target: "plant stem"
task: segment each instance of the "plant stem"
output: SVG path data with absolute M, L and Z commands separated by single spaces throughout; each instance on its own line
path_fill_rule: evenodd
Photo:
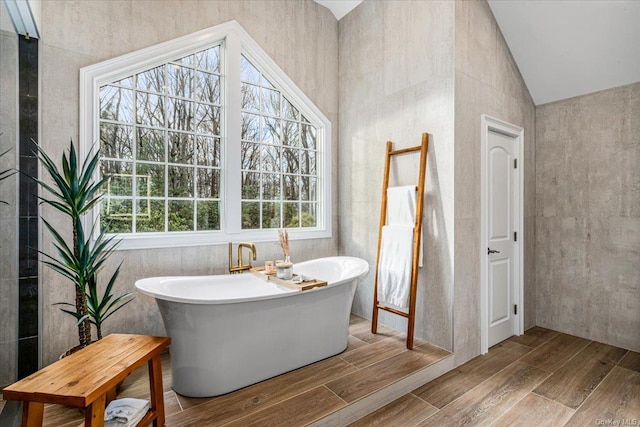
M 79 345 L 83 348 L 87 346 L 91 343 L 91 325 L 89 319 L 86 318 L 78 324 Z M 82 316 L 85 316 L 88 312 L 86 291 L 79 286 L 76 286 L 76 296 L 75 300 L 76 304 L 76 312 Z M 73 231 L 74 253 L 79 259 L 78 236 L 78 227 L 82 227 L 79 217 L 73 223 Z

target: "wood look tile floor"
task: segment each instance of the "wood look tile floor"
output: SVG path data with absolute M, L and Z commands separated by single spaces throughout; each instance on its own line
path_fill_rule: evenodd
M 492 426 L 496 427 L 529 426 L 640 426 L 640 354 L 535 326 L 520 337 L 513 337 L 491 348 L 488 354 L 477 357 L 351 424 L 351 426 Z M 163 358 L 163 370 L 167 426 L 305 426 L 397 381 L 413 371 L 423 368 L 450 355 L 446 351 L 420 341 L 414 352 L 404 349 L 404 335 L 382 326 L 378 335 L 371 334 L 369 320 L 352 316 L 348 349 L 341 354 L 223 396 L 201 399 L 182 397 L 171 390 L 170 358 L 167 353 Z M 45 426 L 68 427 L 82 425 L 82 414 L 76 409 L 53 405 L 45 407 Z M 140 369 L 126 380 L 118 396 L 148 398 L 147 369 Z
M 350 425 L 360 427 L 377 425 L 405 427 L 416 426 L 482 426 L 503 427 L 526 426 L 538 427 L 549 426 L 640 426 L 640 354 L 630 351 L 534 326 L 520 337 L 513 337 L 491 348 L 487 354 L 475 358 Z
M 413 351 L 408 351 L 405 347 L 406 335 L 380 325 L 378 334 L 371 334 L 369 320 L 352 315 L 350 323 L 350 334 L 347 348 L 343 353 L 222 396 L 211 398 L 190 398 L 176 394 L 171 388 L 170 354 L 163 355 L 163 379 L 166 419 L 166 426 L 303 426 L 319 420 L 324 417 L 447 357 L 452 356 L 450 352 L 418 340 Z M 83 415 L 79 410 L 58 405 L 46 405 L 44 416 L 44 426 L 75 427 L 82 425 Z M 147 368 L 141 368 L 126 379 L 118 394 L 119 398 L 125 397 L 148 398 L 149 394 Z

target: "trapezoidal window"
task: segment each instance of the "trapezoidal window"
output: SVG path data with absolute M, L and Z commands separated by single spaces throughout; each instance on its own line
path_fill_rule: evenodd
M 277 240 L 274 229 L 287 228 L 293 238 L 330 237 L 330 123 L 326 118 L 238 24 L 231 22 L 201 32 L 81 69 L 81 98 L 94 114 L 88 114 L 81 108 L 82 147 L 85 154 L 97 149 L 100 153 L 100 173 L 109 177 L 101 207 L 92 214 L 100 219 L 100 225 L 124 240 L 120 247 L 133 248 L 219 243 L 238 238 L 257 240 Z
M 242 169 L 242 229 L 254 229 L 315 227 L 317 223 L 318 186 L 318 171 L 316 166 L 317 150 L 316 138 L 317 129 L 247 58 L 243 55 L 241 59 L 242 129 L 241 165 Z

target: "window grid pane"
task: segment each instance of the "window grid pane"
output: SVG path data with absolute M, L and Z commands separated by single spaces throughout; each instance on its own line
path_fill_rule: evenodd
M 101 165 L 102 176 L 110 176 L 101 210 L 101 226 L 110 226 L 109 232 L 120 233 L 174 232 L 200 230 L 205 231 L 220 230 L 222 145 L 220 140 L 222 108 L 221 102 L 220 45 L 173 60 L 163 65 L 124 78 L 100 87 L 100 114 L 99 118 Z
M 242 229 L 294 228 L 317 227 L 317 198 L 318 192 L 316 128 L 305 118 L 290 100 L 276 87 L 243 54 L 241 68 L 242 126 L 241 166 L 242 180 Z

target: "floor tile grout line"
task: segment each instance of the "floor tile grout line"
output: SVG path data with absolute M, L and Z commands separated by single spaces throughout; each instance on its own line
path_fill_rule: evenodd
M 440 409 L 436 408 L 437 410 L 433 413 L 426 416 L 415 423 L 410 427 L 415 427 L 427 420 L 429 418 L 435 415 L 439 412 L 440 412 Z M 413 395 L 414 396 L 423 401 L 424 401 L 417 396 Z M 430 404 L 428 404 L 434 407 L 436 407 Z
M 351 402 L 348 402 L 338 395 L 332 390 L 325 385 L 328 383 L 322 384 L 324 386 L 339 398 L 346 403 L 346 407 L 362 400 L 366 398 L 382 391 L 386 388 L 410 376 L 415 374 L 421 370 L 426 369 L 434 364 L 439 362 L 448 357 L 449 357 L 453 354 L 451 352 L 450 354 L 427 365 L 414 372 L 396 380 L 388 384 L 382 389 L 368 394 L 362 397 Z M 424 402 L 437 409 L 436 413 L 440 410 L 433 405 L 410 392 L 406 394 L 411 394 L 415 397 Z M 367 414 L 363 415 L 361 418 L 365 417 L 370 414 L 376 411 L 377 409 Z M 423 421 L 429 417 L 425 417 L 424 419 L 415 424 L 416 425 Z M 380 362 L 384 360 L 389 359 L 388 358 L 380 360 Z M 394 401 L 387 403 L 387 405 L 393 402 Z M 434 414 L 428 415 L 430 416 Z M 395 356 L 398 354 L 394 355 Z
M 349 406 L 349 403 L 347 402 L 330 389 L 324 384 L 320 387 L 323 387 L 331 393 L 333 394 L 344 403 L 344 405 L 336 410 L 323 415 L 316 418 L 308 422 L 304 422 L 303 426 L 305 426 L 305 427 L 318 422 L 324 418 L 344 408 Z
M 437 411 L 432 414 L 429 415 L 423 419 L 419 422 L 414 425 L 414 427 L 424 422 L 430 418 L 435 416 L 441 412 L 442 410 L 441 408 L 437 408 L 437 407 L 433 405 L 428 402 L 426 402 L 437 409 Z M 424 402 L 424 399 L 420 399 L 423 400 Z M 416 396 L 416 397 L 420 398 L 417 396 Z
M 209 402 L 209 400 L 204 400 L 207 399 L 211 399 L 209 398 L 203 398 L 202 397 L 203 401 L 193 406 L 187 407 L 188 408 L 183 408 L 183 411 L 182 412 L 193 409 L 193 408 L 197 408 Z M 183 407 L 182 402 L 181 404 L 180 399 L 179 396 L 180 396 L 188 398 L 188 396 L 183 396 L 176 393 L 176 396 L 178 400 L 181 407 Z
M 328 383 L 341 378 L 354 372 L 350 372 L 341 375 L 326 382 L 318 384 L 310 388 L 305 389 L 290 396 L 284 399 L 279 400 L 269 403 L 257 410 L 254 414 L 267 408 L 285 401 L 289 399 L 300 395 L 305 393 L 318 387 L 326 386 Z M 184 409 L 183 408 L 183 412 L 200 406 L 209 402 L 211 400 L 207 400 L 202 402 L 197 405 Z M 359 369 L 340 357 L 340 355 L 336 355 L 323 360 L 327 360 L 333 357 L 336 357 L 349 365 L 354 367 L 357 371 Z M 180 406 L 182 406 L 179 401 Z M 285 373 L 280 375 L 287 374 Z M 246 387 L 250 387 L 250 385 Z M 246 415 L 248 416 L 252 414 Z
M 423 402 L 424 402 L 433 407 L 437 409 L 436 410 L 435 412 L 427 416 L 412 426 L 414 427 L 418 425 L 426 420 L 431 417 L 434 416 L 439 413 L 442 409 L 436 406 L 417 395 L 412 392 L 414 391 L 408 393 L 410 394 L 418 399 Z
M 553 371 L 552 372 L 548 370 L 543 367 L 540 367 L 527 362 L 522 362 L 529 365 L 545 371 L 554 374 L 564 367 L 566 365 L 572 360 L 588 346 L 595 341 L 588 340 L 588 342 L 582 347 L 577 350 L 572 356 L 559 366 Z M 580 338 L 580 337 L 569 335 L 575 337 Z M 568 335 L 570 334 L 566 334 L 564 335 Z
M 532 393 L 534 389 L 548 379 L 551 375 L 549 375 L 543 379 L 537 384 L 534 386 L 518 400 L 512 405 L 505 410 L 501 415 L 492 422 L 489 424 L 492 425 L 508 412 L 512 409 L 519 403 L 526 398 L 526 396 Z M 535 368 L 538 369 L 540 368 Z M 542 371 L 545 372 L 547 371 Z
M 549 376 L 553 375 L 555 372 L 556 371 L 551 371 L 542 367 L 537 366 L 529 362 L 522 360 L 518 359 L 520 362 L 527 365 L 543 371 L 550 374 L 549 375 Z
M 440 410 L 444 410 L 445 408 L 458 400 L 475 389 L 491 379 L 506 369 L 510 366 L 521 360 L 518 358 L 495 373 L 465 392 L 450 402 L 443 406 Z M 470 361 L 468 361 L 464 363 L 468 363 Z M 428 400 L 427 403 L 429 403 Z
M 345 360 L 341 357 L 344 353 L 339 354 L 334 356 L 331 356 L 337 358 L 352 367 L 357 370 L 356 371 L 345 373 L 341 375 L 331 379 L 331 380 L 314 386 L 310 388 L 303 390 L 290 396 L 285 399 L 280 400 L 272 402 L 259 409 L 251 414 L 245 415 L 239 419 L 249 416 L 253 415 L 263 410 L 275 405 L 286 401 L 294 397 L 300 396 L 300 395 L 319 387 L 324 387 L 330 390 L 326 385 L 330 382 L 337 380 L 360 370 L 361 369 L 349 362 Z M 198 407 L 203 404 L 208 402 L 206 401 L 186 409 L 187 410 Z M 221 427 L 225 425 L 230 423 L 224 423 Z M 343 401 L 343 399 L 336 395 L 339 398 Z M 348 401 L 346 405 L 349 405 Z M 180 406 L 182 406 L 179 401 Z M 331 359 L 330 358 L 324 360 Z
M 530 348 L 535 351 L 537 349 L 548 342 L 554 338 L 559 334 L 559 332 L 551 330 L 551 329 L 540 327 L 553 333 L 552 333 L 550 338 L 548 338 L 544 341 L 538 345 L 534 347 L 515 341 L 511 341 Z M 520 337 L 526 335 L 526 330 L 522 335 L 518 336 L 515 335 L 507 339 L 508 340 L 515 337 L 515 338 Z M 540 326 L 533 326 L 535 327 L 539 327 Z M 501 343 L 496 344 L 497 345 Z
M 615 366 L 619 366 L 620 362 L 629 354 L 630 354 L 631 350 L 625 349 L 623 349 L 627 351 L 623 354 L 623 355 L 617 362 L 615 365 Z
M 350 364 L 355 367 L 359 370 L 364 369 L 373 365 L 387 360 L 402 353 L 408 350 L 404 349 L 402 349 L 397 352 L 398 353 L 394 353 L 382 359 L 372 361 L 366 365 L 360 366 L 358 366 L 342 358 L 345 362 Z
M 590 345 L 595 342 L 591 340 L 588 340 L 588 342 L 571 356 L 570 358 L 566 360 L 566 362 L 559 366 L 557 370 L 554 373 L 556 372 L 573 360 L 575 358 L 582 352 Z
M 348 350 L 350 351 L 344 351 L 346 352 L 344 353 L 349 352 L 359 349 L 357 348 L 364 348 L 370 345 L 372 345 L 371 344 L 359 338 L 352 335 L 349 335 L 349 337 L 354 339 L 362 343 L 362 345 L 361 346 L 354 349 Z
M 339 354 L 331 357 L 336 357 L 342 361 L 350 366 L 354 367 L 357 371 L 346 373 L 321 384 L 317 385 L 314 387 L 305 390 L 295 394 L 285 399 L 274 402 L 267 404 L 262 408 L 255 412 L 254 414 L 267 408 L 285 401 L 291 398 L 298 396 L 315 388 L 323 386 L 330 390 L 326 385 L 330 382 L 337 380 L 353 373 L 361 370 L 361 369 L 341 357 L 345 353 L 339 353 Z M 203 404 L 208 403 L 206 401 L 199 404 L 183 410 L 183 411 L 198 407 Z M 386 358 L 374 363 L 381 362 L 389 358 Z M 391 338 L 392 337 L 387 337 L 383 339 Z M 345 400 L 338 396 L 341 400 Z M 368 346 L 372 344 L 367 343 Z M 351 403 L 347 403 L 348 406 Z M 428 364 L 425 368 L 429 366 Z M 180 406 L 182 406 L 179 401 Z M 224 425 L 229 423 L 225 423 Z M 329 359 L 331 358 L 326 358 Z M 370 366 L 372 365 L 367 365 Z M 248 416 L 250 415 L 245 415 Z M 245 417 L 240 417 L 243 418 Z
M 297 397 L 316 388 L 325 386 L 326 383 L 318 384 L 318 385 L 305 389 L 290 396 L 286 398 L 277 400 L 269 403 L 266 403 L 258 409 L 253 412 L 234 419 L 224 423 L 219 427 L 221 427 L 235 421 L 236 419 L 240 419 L 254 415 L 260 412 L 273 406 L 284 402 L 292 398 Z M 200 404 L 195 406 L 187 408 L 182 412 L 195 408 L 199 408 Z M 209 399 L 201 404 L 205 404 L 211 401 Z
M 413 393 L 413 391 L 415 391 L 415 389 L 407 394 L 410 394 L 415 397 L 424 402 L 434 407 L 439 411 L 441 409 L 431 403 L 427 401 L 419 396 Z
M 377 341 L 371 343 L 363 340 L 352 335 L 350 335 L 351 337 L 356 339 L 364 343 L 365 343 L 365 345 L 346 351 L 338 354 L 342 355 L 347 354 L 374 345 L 391 339 L 395 337 L 393 336 L 385 337 Z
M 428 401 L 413 393 L 416 390 L 423 386 L 420 386 L 410 392 L 413 395 L 424 402 L 436 408 L 440 411 L 450 404 L 457 400 L 471 390 L 476 387 L 480 385 L 494 376 L 498 374 L 512 364 L 518 361 L 523 357 L 530 353 L 534 349 L 528 346 L 524 345 L 524 347 L 531 348 L 532 350 L 524 354 L 489 377 L 477 384 L 473 388 L 466 391 L 455 399 L 445 405 L 441 408 L 439 408 L 432 403 Z M 444 373 L 438 377 L 431 380 L 434 381 L 459 367 L 469 363 L 472 359 L 464 363 L 455 367 L 450 371 Z M 523 344 L 515 343 L 521 345 Z M 479 357 L 484 355 L 479 355 Z M 422 385 L 429 384 L 426 383 Z
M 347 403 L 350 405 L 360 401 L 377 393 L 384 389 L 393 385 L 405 379 L 418 373 L 423 370 L 428 368 L 436 363 L 440 362 L 446 358 L 451 356 L 451 354 L 440 358 L 414 371 L 392 381 L 385 385 L 382 389 L 375 391 L 369 393 L 359 398 Z M 424 358 L 425 356 L 424 354 L 419 357 Z M 397 356 L 398 354 L 394 355 Z
M 511 342 L 527 348 L 530 349 L 529 352 L 529 353 L 535 350 L 536 350 L 537 347 L 533 347 L 528 345 L 523 344 L 513 341 L 511 341 Z M 502 343 L 497 344 L 498 345 Z M 527 352 L 526 354 L 528 354 Z
M 536 349 L 545 344 L 554 338 L 558 335 L 559 335 L 559 332 L 557 331 L 552 330 L 547 328 L 543 328 L 552 332 L 551 337 L 547 339 L 547 340 L 543 342 L 538 346 L 533 349 Z
M 612 369 L 608 372 L 594 388 L 584 399 L 580 404 L 575 410 L 576 414 L 582 407 L 593 395 L 606 379 L 608 376 L 612 375 L 612 373 L 616 365 L 614 365 Z M 622 369 L 626 369 L 627 368 L 619 367 Z M 632 372 L 636 372 L 631 370 L 630 370 Z
M 179 407 L 180 407 L 181 412 L 184 411 L 182 404 L 179 399 L 176 392 L 173 389 L 171 390 L 177 402 Z
M 398 335 L 383 336 L 379 334 L 372 334 L 377 337 L 383 337 L 379 339 L 372 342 L 368 342 L 360 338 L 350 335 L 354 338 L 359 340 L 363 342 L 368 346 L 374 345 L 384 341 L 391 340 L 392 340 L 398 337 Z M 346 353 L 358 350 L 365 347 L 366 346 L 362 346 L 348 351 Z
M 326 383 L 321 386 L 325 388 L 337 397 L 343 402 L 344 402 L 346 406 L 350 405 L 348 404 L 350 403 L 345 400 L 341 398 L 343 397 L 340 396 L 328 387 L 327 387 Z
M 617 365 L 615 365 L 614 368 L 616 368 L 623 369 L 623 370 L 638 374 L 640 374 L 640 371 L 639 371 L 632 369 Z M 603 379 L 604 381 L 604 378 Z
M 577 409 L 572 408 L 560 402 L 543 395 L 535 391 L 535 388 L 534 390 L 530 392 L 534 394 L 537 396 L 542 398 L 546 400 L 562 406 L 574 412 L 575 413 Z
M 250 420 L 254 416 L 278 404 L 281 404 L 301 395 L 309 392 L 316 389 L 320 388 L 324 388 L 328 390 L 334 394 L 324 383 L 320 385 L 316 386 L 297 394 L 291 396 L 287 398 L 273 404 L 265 406 L 254 412 L 239 417 L 235 417 L 219 426 L 222 427 L 238 421 L 240 421 L 243 419 Z M 325 417 L 323 416 L 316 419 L 310 421 L 303 424 L 305 426 L 315 422 Z M 336 395 L 341 401 L 345 402 L 345 406 L 350 405 L 342 399 Z M 334 412 L 330 412 L 324 416 L 329 415 Z
M 522 358 L 531 353 L 531 351 L 525 354 L 524 354 L 497 372 L 478 384 L 474 387 L 466 391 L 455 399 L 450 402 L 431 415 L 432 416 L 443 410 L 454 402 L 461 398 L 470 393 L 475 389 L 499 374 L 510 366 L 518 362 L 531 366 L 544 372 L 548 374 L 540 383 L 533 387 L 523 396 L 516 402 L 504 411 L 499 417 L 492 421 L 490 425 L 492 425 L 501 418 L 509 411 L 524 399 L 528 395 L 533 392 L 534 389 L 548 379 L 553 373 L 537 367 L 525 362 L 522 362 Z M 544 344 L 540 344 L 537 348 Z M 532 348 L 526 345 L 524 346 L 526 347 Z
M 342 361 L 350 366 L 351 366 L 357 370 L 358 371 L 362 370 L 361 369 L 352 363 L 346 360 L 340 355 L 336 356 Z M 349 374 L 346 374 L 336 378 L 335 379 L 337 379 L 341 378 L 346 375 L 350 374 L 352 373 L 347 373 Z M 328 384 L 326 383 L 330 382 L 334 380 L 333 378 L 332 380 L 327 382 L 322 384 Z

